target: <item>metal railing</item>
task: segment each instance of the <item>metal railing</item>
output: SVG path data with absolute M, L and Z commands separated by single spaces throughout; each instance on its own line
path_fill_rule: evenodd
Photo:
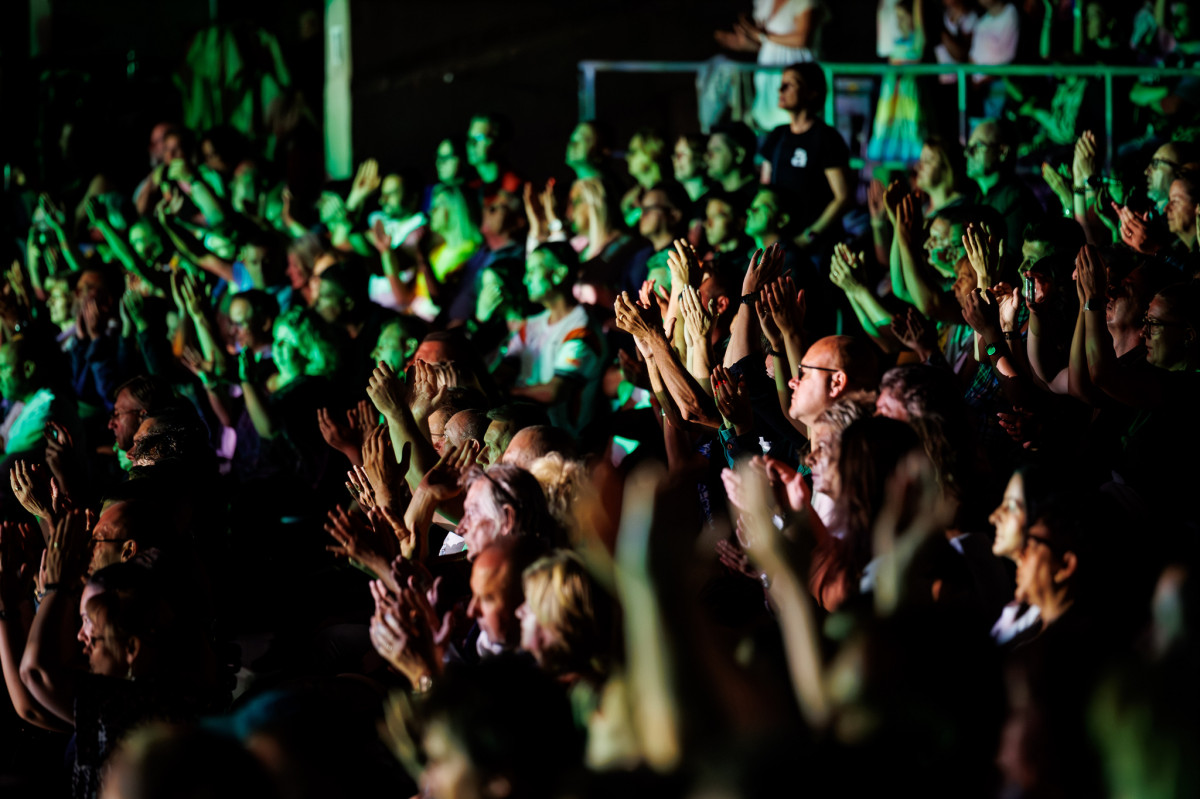
M 1114 141 L 1113 78 L 1149 76 L 1166 77 L 1200 76 L 1200 70 L 1172 68 L 1044 65 L 1017 65 L 989 66 L 970 64 L 921 64 L 895 65 L 876 63 L 844 63 L 820 62 L 829 88 L 826 99 L 825 114 L 827 123 L 834 124 L 836 77 L 899 75 L 929 76 L 952 75 L 956 77 L 960 137 L 965 144 L 968 136 L 967 93 L 970 76 L 980 74 L 1007 77 L 1047 77 L 1080 76 L 1103 80 L 1105 108 L 1105 142 L 1107 164 L 1112 165 Z M 630 73 L 695 73 L 710 66 L 709 62 L 607 61 L 579 61 L 579 120 L 593 119 L 596 112 L 596 79 L 599 72 Z M 781 73 L 785 66 L 762 66 L 752 63 L 730 61 L 726 63 L 739 71 Z

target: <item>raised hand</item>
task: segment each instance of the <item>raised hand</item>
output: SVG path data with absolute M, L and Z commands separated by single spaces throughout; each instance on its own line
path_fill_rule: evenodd
M 1118 213 L 1120 221 L 1120 234 L 1122 242 L 1139 253 L 1153 255 L 1161 248 L 1160 244 L 1152 239 L 1148 223 L 1149 212 L 1144 212 L 1140 215 L 1132 211 L 1126 206 L 1119 206 L 1114 202 L 1112 206 Z
M 890 223 L 895 226 L 897 222 L 897 214 L 900 204 L 904 197 L 910 193 L 910 187 L 906 184 L 898 180 L 894 180 L 888 185 L 884 195 L 884 209 L 888 217 Z
M 348 424 L 343 425 L 335 421 L 328 408 L 319 408 L 317 412 L 318 426 L 324 440 L 333 449 L 343 453 L 354 465 L 360 464 L 362 460 L 362 436 L 358 427 L 355 423 L 357 415 L 354 408 L 347 412 L 347 418 Z
M 438 372 L 432 365 L 420 360 L 414 360 L 407 375 L 410 381 L 410 409 L 415 419 L 424 421 L 445 395 L 444 390 L 438 386 Z
M 1004 246 L 1001 239 L 993 235 L 986 227 L 971 223 L 961 238 L 970 263 L 977 276 L 978 287 L 982 289 L 989 288 L 991 283 L 990 276 L 998 273 L 1000 261 L 1004 254 Z
M 1076 283 L 1084 301 L 1096 298 L 1103 298 L 1107 296 L 1107 268 L 1097 249 L 1092 245 L 1085 245 L 1076 256 Z
M 524 206 L 531 236 L 536 239 L 542 239 L 546 233 L 544 229 L 545 223 L 545 212 L 542 206 L 540 196 L 535 195 L 532 183 L 526 182 L 523 191 Z
M 711 376 L 711 385 L 718 410 L 729 426 L 739 434 L 752 425 L 753 413 L 744 379 L 739 377 L 735 380 L 723 366 L 715 366 Z
M 374 527 L 376 531 L 390 530 L 397 542 L 400 560 L 411 560 L 424 557 L 426 553 L 418 552 L 419 540 L 416 534 L 405 523 L 403 513 L 384 506 L 378 506 L 369 513 Z
M 404 586 L 393 596 L 379 580 L 371 583 L 372 594 L 376 602 L 376 612 L 370 624 L 370 635 L 373 645 L 382 657 L 409 679 L 414 688 L 421 689 L 441 672 L 442 657 L 451 628 L 452 617 L 449 613 L 439 622 L 432 608 L 420 593 Z
M 347 481 L 345 485 L 352 498 L 365 511 L 369 511 L 376 506 L 372 485 L 361 465 L 354 465 L 347 473 Z
M 719 561 L 732 572 L 756 581 L 761 580 L 762 572 L 752 564 L 750 558 L 739 545 L 727 539 L 719 539 L 715 546 Z
M 442 502 L 457 496 L 463 492 L 461 481 L 462 474 L 474 463 L 480 450 L 480 445 L 472 439 L 460 446 L 447 448 L 437 463 L 424 476 L 418 489 L 427 492 L 435 501 Z
M 367 388 L 367 394 L 377 410 L 387 418 L 399 418 L 403 412 L 404 402 L 404 388 L 394 372 L 386 362 L 381 361 L 374 369 Z
M 699 287 L 702 275 L 702 269 L 695 248 L 685 239 L 675 239 L 674 244 L 674 249 L 668 252 L 668 268 L 671 278 L 671 291 L 677 294 L 683 286 Z
M 860 254 L 854 254 L 845 243 L 838 243 L 835 247 L 831 262 L 830 275 L 831 282 L 845 293 L 849 293 L 865 288 L 861 275 L 861 271 L 857 267 L 861 265 L 864 257 Z
M 1069 182 L 1068 176 L 1063 175 L 1047 162 L 1042 162 L 1041 173 L 1044 180 L 1065 209 L 1069 211 L 1074 208 L 1073 189 Z
M 696 342 L 697 346 L 709 339 L 715 320 L 716 313 L 715 304 L 715 299 L 710 299 L 706 309 L 698 291 L 690 286 L 686 286 L 681 293 L 680 311 L 682 315 L 685 327 L 685 332 L 690 340 Z
M 639 290 L 638 299 L 639 305 L 645 308 L 649 308 L 653 302 L 658 305 L 660 317 L 666 318 L 670 300 L 670 296 L 664 287 L 656 287 L 654 278 L 643 282 Z
M 398 503 L 406 488 L 404 481 L 408 469 L 411 456 L 411 444 L 405 444 L 398 464 L 386 425 L 380 425 L 364 439 L 362 447 L 363 469 L 373 489 L 376 504 L 402 513 L 403 509 Z
M 85 578 L 90 551 L 90 533 L 94 520 L 91 511 L 70 510 L 61 515 L 55 522 L 50 533 L 44 562 L 45 570 L 45 581 L 44 590 L 50 585 L 66 584 L 70 585 Z
M 1075 185 L 1084 184 L 1088 179 L 1094 177 L 1097 171 L 1097 149 L 1095 135 L 1090 130 L 1084 132 L 1077 141 L 1074 150 L 1072 169 Z
M 904 315 L 896 315 L 891 322 L 890 328 L 893 334 L 900 343 L 914 352 L 922 361 L 926 361 L 938 349 L 937 330 L 935 326 L 927 320 L 915 308 L 909 307 Z
M 650 308 L 642 308 L 631 300 L 627 292 L 622 292 L 616 299 L 614 303 L 615 320 L 618 328 L 632 335 L 636 339 L 649 339 L 657 329 L 661 330 L 661 318 L 657 319 L 650 312 Z M 656 302 L 651 307 L 655 310 L 659 309 Z
M 758 293 L 761 287 L 773 281 L 779 274 L 782 268 L 783 258 L 783 249 L 777 244 L 773 244 L 765 250 L 756 250 L 752 256 L 746 273 L 743 280 L 742 291 L 743 296 Z
M 387 232 L 384 219 L 378 218 L 375 222 L 369 229 L 369 237 L 372 244 L 381 255 L 385 255 L 392 250 L 391 236 Z
M 887 214 L 886 201 L 885 196 L 887 191 L 880 180 L 874 178 L 869 185 L 867 198 L 870 217 L 873 222 L 877 222 L 883 219 Z
M 1012 413 L 997 412 L 998 424 L 1012 440 L 1026 449 L 1031 449 L 1040 426 L 1033 412 L 1017 406 L 1013 406 Z
M 366 566 L 378 576 L 386 571 L 391 561 L 400 551 L 394 538 L 389 535 L 380 535 L 373 529 L 364 515 L 360 513 L 349 513 L 339 506 L 328 512 L 328 521 L 323 528 L 334 538 L 337 544 L 327 546 L 326 550 Z
M 46 443 L 45 458 L 46 464 L 50 471 L 51 508 L 56 511 L 66 500 L 66 490 L 71 484 L 71 478 L 74 474 L 76 466 L 74 458 L 74 441 L 69 431 L 63 425 L 51 420 L 42 434 Z
M 802 331 L 806 313 L 805 291 L 796 289 L 791 276 L 776 279 L 776 280 L 764 288 L 760 295 L 759 303 L 765 305 L 766 311 L 770 313 L 773 323 L 784 336 L 799 335 Z
M 359 166 L 346 201 L 346 207 L 350 210 L 355 210 L 373 193 L 378 189 L 381 183 L 378 164 L 374 159 L 368 159 Z
M 975 332 L 986 338 L 1000 330 L 998 306 L 995 302 L 991 301 L 990 295 L 982 288 L 971 292 L 965 297 L 962 312 L 964 320 Z
M 25 510 L 37 517 L 51 519 L 57 518 L 61 509 L 56 507 L 53 496 L 52 479 L 38 464 L 28 464 L 22 460 L 17 460 L 10 470 L 10 482 L 14 495 Z
M 1016 332 L 1018 314 L 1023 302 L 1019 286 L 1012 286 L 1006 283 L 999 283 L 991 288 L 990 292 L 998 306 L 998 319 L 1001 332 Z
M 897 234 L 904 241 L 910 243 L 915 242 L 922 225 L 922 214 L 915 194 L 909 193 L 902 198 L 896 211 L 895 229 Z

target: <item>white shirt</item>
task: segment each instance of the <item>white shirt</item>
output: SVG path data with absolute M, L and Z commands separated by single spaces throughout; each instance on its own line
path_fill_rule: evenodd
M 548 413 L 553 424 L 578 434 L 590 421 L 595 412 L 598 383 L 603 368 L 604 340 L 598 328 L 590 321 L 584 306 L 578 305 L 553 325 L 549 321 L 550 311 L 528 318 L 510 341 L 507 352 L 520 358 L 518 384 L 527 386 L 544 385 L 557 376 L 584 383 L 584 387 L 569 400 L 550 407 Z
M 979 18 L 974 30 L 969 56 L 972 63 L 987 65 L 999 65 L 1011 63 L 1016 56 L 1019 33 L 1019 15 L 1017 9 L 1010 2 L 999 15 L 985 14 Z

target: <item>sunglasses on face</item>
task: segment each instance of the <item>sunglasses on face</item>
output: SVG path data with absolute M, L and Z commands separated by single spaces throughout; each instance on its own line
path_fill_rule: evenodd
M 838 369 L 823 367 L 800 364 L 797 368 L 797 380 L 803 380 L 804 370 L 807 369 L 835 373 L 839 371 Z

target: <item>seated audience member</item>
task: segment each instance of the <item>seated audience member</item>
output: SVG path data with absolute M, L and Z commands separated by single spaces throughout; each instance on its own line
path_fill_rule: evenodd
M 609 134 L 606 127 L 595 120 L 587 120 L 578 123 L 572 131 L 568 141 L 565 158 L 565 163 L 574 173 L 577 179 L 601 177 L 608 171 L 609 145 Z
M 530 301 L 541 305 L 546 311 L 527 319 L 508 345 L 507 356 L 519 358 L 519 372 L 511 392 L 513 396 L 545 405 L 552 422 L 577 434 L 584 431 L 600 411 L 595 386 L 599 379 L 606 348 L 597 326 L 590 320 L 585 307 L 577 303 L 572 292 L 574 269 L 574 254 L 566 244 L 549 243 L 540 246 L 529 256 L 525 280 Z
M 704 236 L 707 247 L 706 260 L 710 261 L 714 270 L 739 266 L 746 260 L 746 254 L 750 249 L 750 241 L 743 232 L 746 225 L 746 217 L 744 212 L 739 212 L 731 197 L 714 189 L 706 197 L 704 224 Z
M 739 217 L 744 215 L 758 188 L 754 172 L 755 138 L 749 127 L 742 123 L 732 123 L 715 127 L 710 133 L 705 156 L 707 177 L 714 183 L 714 188 L 725 194 L 735 215 Z
M 483 438 L 483 449 L 480 455 L 480 462 L 484 467 L 500 462 L 513 438 L 524 429 L 538 425 L 548 425 L 548 417 L 544 408 L 533 403 L 515 402 L 493 408 L 487 412 L 487 417 L 490 422 Z
M 972 132 L 966 149 L 967 159 L 967 175 L 978 187 L 978 202 L 996 210 L 1004 217 L 1006 228 L 1005 242 L 1008 252 L 1015 253 L 1020 250 L 1023 232 L 1028 224 L 1042 216 L 1043 209 L 1036 197 L 1015 173 L 1016 154 L 1009 127 L 996 120 L 985 120 L 977 125 Z

